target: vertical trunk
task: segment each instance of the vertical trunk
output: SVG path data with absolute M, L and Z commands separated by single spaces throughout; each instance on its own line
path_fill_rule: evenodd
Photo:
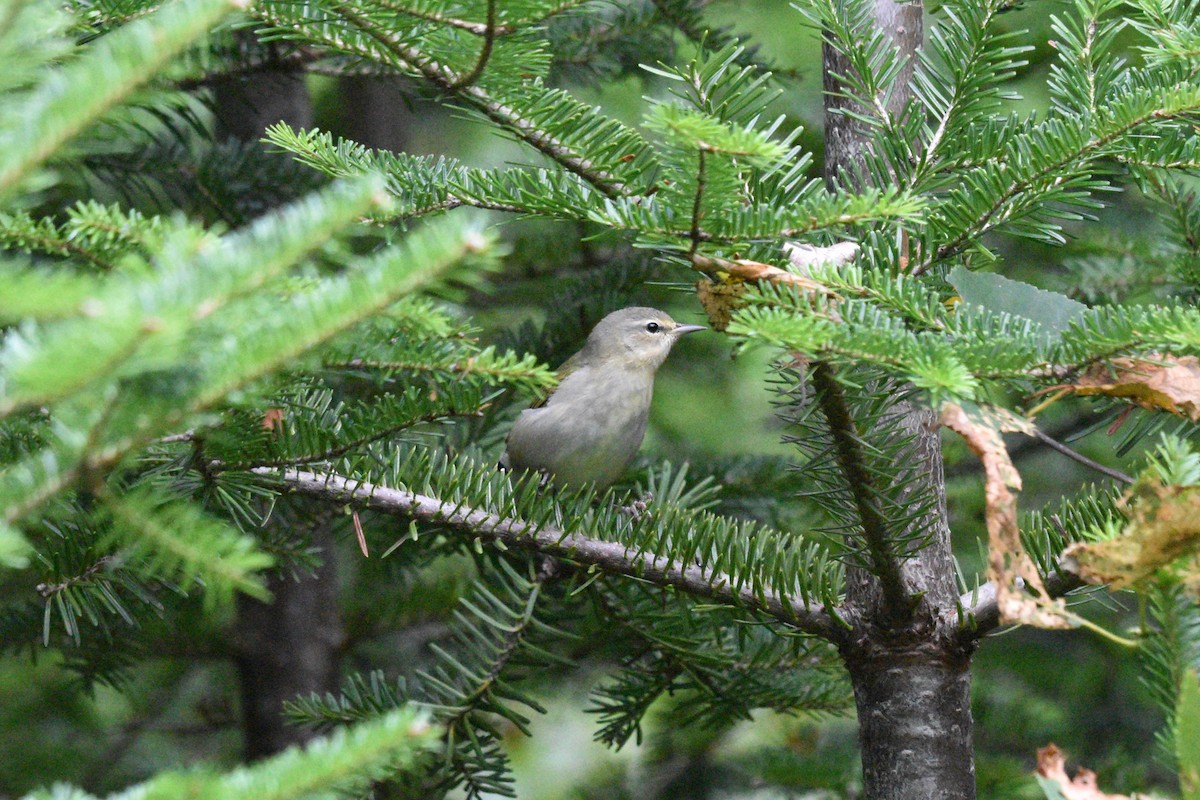
M 823 49 L 823 85 L 825 92 L 824 140 L 825 144 L 825 179 L 829 183 L 842 179 L 842 171 L 857 167 L 866 139 L 862 123 L 839 112 L 855 105 L 851 101 L 838 95 L 840 90 L 836 75 L 844 75 L 852 71 L 849 62 L 826 42 Z M 875 25 L 887 33 L 896 45 L 902 56 L 912 56 L 921 48 L 923 29 L 923 5 L 921 0 L 910 2 L 895 2 L 891 0 L 875 0 Z M 915 67 L 915 60 L 910 60 L 900 72 L 889 96 L 884 99 L 884 105 L 891 114 L 899 114 L 910 97 L 909 83 Z
M 372 148 L 400 152 L 409 149 L 410 133 L 414 116 L 399 76 L 352 76 L 339 79 L 340 108 L 337 117 L 340 124 L 337 134 Z
M 300 570 L 294 577 L 284 564 L 282 572 L 267 581 L 273 599 L 268 603 L 240 596 L 234 630 L 242 709 L 245 757 L 249 760 L 264 758 L 313 736 L 309 730 L 288 725 L 282 715 L 282 703 L 299 695 L 336 691 L 339 681 L 338 663 L 343 636 L 337 601 L 333 553 L 332 515 L 306 507 L 307 514 L 288 515 L 280 508 L 268 524 L 299 526 L 295 534 L 305 537 L 320 554 L 323 565 L 312 574 Z M 264 72 L 244 78 L 228 78 L 213 87 L 217 137 L 257 143 L 267 126 L 283 119 L 295 127 L 306 127 L 312 124 L 312 110 L 302 73 Z
M 286 724 L 281 712 L 283 703 L 298 696 L 336 691 L 339 681 L 338 655 L 344 637 L 337 602 L 330 515 L 311 509 L 314 519 L 310 538 L 313 547 L 320 549 L 323 563 L 313 574 L 301 573 L 295 577 L 286 572 L 272 576 L 267 583 L 273 599 L 269 604 L 244 596 L 238 599 L 236 628 L 237 662 L 241 697 L 245 758 L 255 761 L 312 738 L 308 729 Z
M 841 648 L 854 688 L 859 721 L 866 798 L 870 800 L 970 800 L 975 797 L 970 690 L 969 653 L 956 644 L 951 617 L 958 596 L 946 512 L 941 450 L 936 414 L 904 400 L 893 407 L 903 433 L 914 437 L 905 462 L 923 474 L 921 491 L 934 493 L 939 500 L 926 523 L 931 533 L 928 545 L 902 563 L 901 570 L 907 590 L 922 599 L 908 621 L 897 628 L 893 609 L 886 608 L 878 580 L 863 570 L 849 570 L 847 585 L 847 606 L 856 620 L 855 633 Z M 846 74 L 851 67 L 827 42 L 824 49 L 826 182 L 854 185 L 868 137 L 860 122 L 838 112 L 852 104 L 839 96 L 835 74 Z M 875 25 L 889 35 L 903 57 L 910 59 L 883 103 L 890 113 L 899 115 L 909 99 L 909 81 L 922 38 L 922 3 L 875 0 Z
M 860 727 L 865 797 L 871 800 L 962 800 L 976 796 L 971 735 L 970 684 L 967 657 L 956 658 L 933 650 L 884 646 L 875 654 L 855 653 L 849 661 Z

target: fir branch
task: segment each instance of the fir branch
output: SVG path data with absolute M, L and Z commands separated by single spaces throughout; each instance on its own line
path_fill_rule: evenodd
M 735 588 L 728 577 L 652 555 L 633 556 L 623 544 L 568 533 L 548 525 L 538 527 L 520 519 L 508 519 L 458 503 L 448 504 L 438 499 L 408 491 L 379 486 L 333 474 L 293 470 L 283 471 L 261 468 L 252 471 L 256 474 L 277 480 L 288 490 L 338 503 L 355 503 L 384 512 L 427 522 L 513 547 L 657 584 L 674 587 L 688 594 L 764 614 L 798 630 L 836 642 L 843 638 L 846 631 L 829 610 L 794 600 L 786 604 L 775 594 Z
M 997 584 L 993 581 L 988 581 L 960 597 L 957 609 L 951 609 L 947 615 L 955 615 L 954 624 L 959 626 L 959 638 L 965 643 L 974 642 L 999 627 L 1000 619 Z M 1043 586 L 1049 599 L 1063 598 L 1070 592 L 1082 587 L 1084 583 L 1076 576 L 1056 571 L 1043 576 Z
M 495 0 L 488 0 L 488 22 L 482 23 L 457 18 L 425 8 L 420 8 L 389 0 L 377 0 L 378 5 L 393 11 L 422 20 L 454 28 L 492 40 L 498 36 L 511 35 L 519 30 L 517 26 L 510 24 L 497 25 L 495 19 Z
M 376 4 L 393 11 L 422 20 L 461 30 L 474 35 L 485 37 L 500 37 L 512 35 L 520 32 L 526 28 L 542 24 L 554 17 L 585 4 L 588 0 L 564 0 L 533 18 L 519 20 L 519 24 L 515 22 L 500 24 L 494 23 L 494 0 L 489 0 L 489 17 L 493 18 L 491 22 L 483 23 L 458 18 L 429 9 L 391 0 L 375 0 Z
M 850 412 L 845 396 L 829 365 L 819 362 L 812 369 L 813 382 L 817 390 L 817 400 L 828 422 L 837 452 L 838 461 L 854 500 L 874 575 L 879 579 L 885 603 L 885 613 L 899 619 L 909 616 L 915 607 L 912 595 L 906 584 L 892 546 L 887 520 L 877 504 L 878 491 L 870 469 L 866 465 L 862 452 L 863 443 Z
M 335 788 L 357 794 L 369 782 L 416 769 L 435 741 L 439 730 L 429 723 L 425 713 L 406 707 L 351 728 L 337 730 L 326 737 L 312 741 L 302 749 L 293 747 L 267 760 L 237 768 L 227 774 L 216 774 L 210 770 L 195 770 L 188 772 L 165 771 L 140 787 L 144 797 L 212 797 L 275 800 L 306 796 L 330 796 Z
M 486 22 L 483 34 L 483 40 L 477 60 L 474 66 L 469 72 L 455 80 L 451 88 L 455 91 L 460 91 L 474 84 L 481 76 L 491 57 L 497 34 L 496 13 L 496 0 L 487 0 Z
M 582 177 L 598 190 L 609 196 L 619 196 L 626 192 L 626 186 L 607 172 L 597 168 L 586 158 L 582 157 L 556 139 L 531 120 L 524 117 L 519 110 L 493 97 L 487 90 L 475 85 L 455 86 L 462 78 L 447 67 L 428 57 L 418 49 L 377 30 L 375 26 L 347 3 L 336 3 L 334 7 L 341 16 L 377 43 L 398 60 L 417 72 L 441 90 L 459 97 L 479 110 L 489 119 L 514 133 L 520 138 L 569 171 Z
M 190 0 L 159 9 L 144 19 L 136 21 L 101 39 L 83 55 L 45 77 L 35 90 L 20 98 L 6 114 L 7 119 L 21 121 L 0 137 L 0 191 L 10 191 L 65 143 L 79 134 L 98 117 L 121 102 L 163 68 L 171 58 L 208 31 L 217 20 L 234 10 L 236 4 L 230 0 Z
M 0 244 L 7 248 L 18 248 L 28 251 L 35 251 L 67 258 L 74 258 L 91 265 L 101 272 L 108 272 L 114 269 L 114 264 L 89 248 L 81 246 L 71 239 L 64 237 L 52 222 L 43 218 L 37 221 L 24 214 L 15 217 L 7 215 L 0 216 Z
M 40 583 L 34 588 L 43 598 L 49 598 L 77 585 L 89 582 L 95 574 L 103 569 L 114 559 L 112 555 L 102 557 L 78 574 L 68 577 L 57 583 L 53 584 Z
M 1159 87 L 1159 96 L 1146 96 L 1130 92 L 1104 109 L 1107 123 L 1077 146 L 1064 148 L 1058 157 L 1030 164 L 1028 171 L 1019 170 L 1003 190 L 948 241 L 940 245 L 911 270 L 911 276 L 920 275 L 937 263 L 958 253 L 970 242 L 1014 216 L 1009 202 L 1021 199 L 1024 194 L 1035 190 L 1042 182 L 1051 181 L 1054 187 L 1061 187 L 1082 172 L 1091 161 L 1103 155 L 1108 147 L 1150 121 L 1177 118 L 1200 107 L 1200 94 L 1182 92 L 1184 84 L 1168 87 L 1178 91 L 1178 96 L 1170 94 L 1165 88 Z M 1067 131 L 1062 120 L 1052 119 L 1041 127 L 1048 133 L 1066 139 Z M 1138 103 L 1138 113 L 1122 114 L 1122 103 Z M 969 172 L 964 178 L 964 185 L 974 186 L 977 182 Z M 994 167 L 984 166 L 974 171 L 983 176 Z M 1030 134 L 1025 144 L 1035 143 L 1038 137 Z M 1086 125 L 1090 123 L 1074 120 L 1071 125 Z

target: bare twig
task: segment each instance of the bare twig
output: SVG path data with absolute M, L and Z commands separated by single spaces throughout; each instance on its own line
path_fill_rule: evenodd
M 1035 438 L 1058 452 L 1087 467 L 1125 484 L 1131 484 L 1135 481 L 1131 476 L 1117 469 L 1105 466 L 1083 455 L 1038 429 L 1034 428 L 1032 432 Z
M 694 565 L 682 565 L 664 557 L 634 552 L 621 543 L 600 540 L 546 526 L 540 528 L 522 519 L 510 519 L 482 510 L 399 489 L 373 485 L 334 474 L 260 468 L 253 472 L 275 479 L 294 492 L 342 503 L 351 503 L 387 513 L 428 522 L 517 549 L 532 551 L 557 559 L 677 589 L 691 595 L 765 614 L 795 629 L 837 642 L 847 633 L 823 607 L 809 605 L 798 599 L 783 600 L 776 594 L 757 592 L 749 587 L 736 588 L 729 577 Z
M 698 148 L 698 162 L 695 193 L 691 219 L 690 233 L 689 237 L 691 241 L 690 256 L 694 258 L 701 242 L 701 220 L 703 213 L 703 196 L 706 186 L 706 152 L 704 148 Z

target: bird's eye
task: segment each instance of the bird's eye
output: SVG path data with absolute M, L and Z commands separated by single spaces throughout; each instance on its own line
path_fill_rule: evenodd
M 645 330 L 650 333 L 656 333 L 660 331 L 661 327 L 657 322 L 651 322 L 646 323 Z

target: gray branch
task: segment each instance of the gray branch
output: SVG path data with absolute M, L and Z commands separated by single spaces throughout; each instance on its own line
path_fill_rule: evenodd
M 961 616 L 965 623 L 960 631 L 960 639 L 966 643 L 973 642 L 999 627 L 1000 621 L 997 587 L 994 581 L 988 581 L 977 588 L 962 595 L 960 599 Z M 1044 586 L 1051 597 L 1061 597 L 1085 585 L 1078 576 L 1066 572 L 1056 571 L 1043 576 Z
M 547 526 L 539 527 L 520 519 L 507 519 L 492 513 L 408 491 L 364 483 L 335 474 L 261 467 L 252 472 L 276 479 L 290 491 L 339 503 L 349 503 L 387 513 L 431 523 L 517 549 L 531 551 L 609 573 L 635 578 L 660 586 L 675 588 L 687 594 L 764 614 L 801 631 L 838 643 L 849 633 L 823 606 L 811 606 L 799 600 L 785 600 L 772 593 L 757 593 L 748 588 L 737 589 L 728 576 L 693 566 L 684 566 L 665 557 L 632 551 L 621 543 L 601 540 Z

